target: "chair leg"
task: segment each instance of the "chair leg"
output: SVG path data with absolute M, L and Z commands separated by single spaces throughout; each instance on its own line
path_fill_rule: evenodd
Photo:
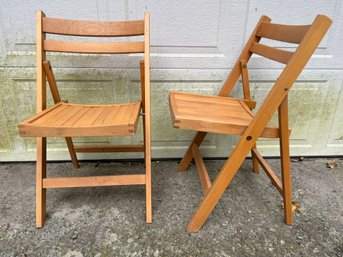
M 151 175 L 151 147 L 150 128 L 150 124 L 149 126 L 150 121 L 151 120 L 147 121 L 145 116 L 143 116 L 143 126 L 144 146 L 144 158 L 145 162 L 146 178 L 146 222 L 148 223 L 152 223 L 152 194 Z
M 72 139 L 73 138 L 67 137 L 65 139 L 68 147 L 69 153 L 71 157 L 73 168 L 79 168 L 79 165 L 77 157 L 74 149 L 74 145 Z
M 284 207 L 285 223 L 289 225 L 293 224 L 292 196 L 291 187 L 290 161 L 289 144 L 289 140 L 288 117 L 288 101 L 287 96 L 281 104 L 278 110 L 279 123 L 280 133 L 280 147 L 281 163 L 282 177 L 283 197 Z
M 207 132 L 197 132 L 188 148 L 181 161 L 178 168 L 179 171 L 186 171 L 188 168 L 193 158 L 192 152 L 192 148 L 193 144 L 195 144 L 199 147 L 202 142 L 207 134 Z
M 36 142 L 37 144 L 37 151 L 36 174 L 36 227 L 39 228 L 43 227 L 46 217 L 46 189 L 43 188 L 43 179 L 46 178 L 46 138 L 37 138 Z
M 252 146 L 250 148 L 243 139 L 241 140 L 231 154 L 230 158 L 226 161 L 223 167 L 212 185 L 211 189 L 208 192 L 204 197 L 197 209 L 194 213 L 192 217 L 187 226 L 187 232 L 197 232 L 203 225 L 224 192 L 231 182 L 234 176 L 235 176 L 250 150 Z
M 152 194 L 151 175 L 151 161 L 150 159 L 146 159 L 146 198 L 146 222 L 148 223 L 152 223 Z
M 253 151 L 251 151 L 252 162 L 253 166 L 253 172 L 255 173 L 259 173 L 259 164 L 258 160 Z M 257 148 L 256 149 L 256 144 L 255 144 L 252 149 L 256 150 Z

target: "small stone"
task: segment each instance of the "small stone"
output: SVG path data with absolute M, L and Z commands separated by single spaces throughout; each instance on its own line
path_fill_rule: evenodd
M 313 251 L 313 253 L 318 253 L 319 251 L 319 249 L 318 248 L 314 248 Z
M 270 251 L 273 251 L 275 249 L 272 247 L 268 247 L 269 252 Z
M 333 161 L 331 161 L 327 163 L 327 167 L 331 169 L 333 169 L 337 167 L 337 163 Z
M 76 240 L 78 237 L 78 232 L 76 231 L 75 230 L 71 236 L 71 239 Z
M 94 257 L 101 257 L 102 254 L 101 253 L 97 253 Z
M 285 245 L 285 241 L 284 240 L 280 240 L 280 244 L 283 245 Z

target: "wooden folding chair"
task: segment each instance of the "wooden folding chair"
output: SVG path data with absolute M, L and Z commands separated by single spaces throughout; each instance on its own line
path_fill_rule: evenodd
M 318 15 L 311 25 L 296 26 L 292 25 L 281 25 L 271 23 L 271 19 L 265 16 L 261 17 L 233 68 L 220 91 L 218 96 L 211 96 L 174 92 L 170 92 L 170 108 L 174 127 L 177 128 L 198 131 L 179 165 L 179 171 L 185 171 L 194 158 L 204 193 L 204 197 L 187 225 L 187 232 L 195 232 L 200 229 L 237 172 L 249 152 L 252 151 L 253 169 L 257 174 L 259 163 L 283 198 L 286 224 L 292 224 L 294 208 L 292 204 L 290 166 L 289 146 L 288 105 L 287 95 L 295 81 L 332 23 L 330 19 L 323 15 Z M 256 114 L 251 111 L 255 106 L 255 102 L 251 100 L 250 95 L 247 64 L 253 53 L 281 63 L 286 65 Z M 200 146 L 208 132 L 227 134 L 241 135 L 241 138 L 227 160 L 213 183 L 209 179 L 205 165 L 199 151 Z M 280 148 L 282 175 L 281 182 L 256 148 L 256 142 L 259 137 L 274 138 L 280 138 Z M 259 43 L 261 37 L 291 43 L 299 44 L 295 52 L 286 51 Z M 242 79 L 244 99 L 228 98 L 240 75 Z M 278 108 L 278 117 L 279 127 L 268 126 L 267 124 Z
M 44 225 L 46 216 L 46 189 L 51 188 L 132 185 L 145 185 L 146 191 L 146 223 L 152 223 L 151 190 L 151 150 L 150 127 L 150 45 L 149 14 L 145 13 L 144 20 L 113 22 L 84 21 L 47 18 L 43 12 L 38 11 L 36 16 L 37 26 L 36 36 L 37 42 L 37 114 L 19 124 L 20 135 L 24 137 L 37 137 L 36 195 L 36 227 L 40 228 Z M 102 105 L 90 105 L 72 104 L 61 100 L 56 82 L 50 64 L 46 59 L 46 52 L 59 52 L 97 54 L 115 54 L 144 53 L 144 61 L 140 61 L 141 95 L 142 99 L 134 103 Z M 145 174 L 106 176 L 60 178 L 46 178 L 46 137 L 65 137 L 74 168 L 78 168 L 77 152 L 144 152 L 145 162 Z M 135 134 L 140 115 L 142 116 L 143 126 L 144 144 L 138 145 L 124 145 L 74 146 L 72 140 L 73 136 L 131 136 Z M 46 34 L 57 34 L 69 36 L 106 37 L 126 37 L 144 35 L 144 41 L 134 42 L 67 42 L 50 40 L 46 38 Z M 55 105 L 46 109 L 46 80 L 48 80 Z

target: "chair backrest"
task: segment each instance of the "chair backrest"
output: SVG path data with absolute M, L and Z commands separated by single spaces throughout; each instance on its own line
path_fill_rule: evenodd
M 37 29 L 36 34 L 37 45 L 36 46 L 37 78 L 37 112 L 46 108 L 46 77 L 43 66 L 46 56 L 46 52 L 86 53 L 89 54 L 117 54 L 140 53 L 144 53 L 144 67 L 145 93 L 149 94 L 150 90 L 149 86 L 150 76 L 150 28 L 149 14 L 145 12 L 144 20 L 121 21 L 115 22 L 86 21 L 49 18 L 41 11 L 37 11 L 36 18 Z M 119 37 L 144 36 L 144 41 L 130 42 L 75 42 L 48 40 L 46 34 L 54 34 L 67 36 L 88 37 Z M 147 99 L 149 95 L 144 94 Z
M 318 15 L 311 25 L 287 25 L 271 23 L 271 19 L 265 15 L 261 17 L 232 69 L 219 93 L 220 96 L 228 96 L 231 92 L 240 76 L 243 73 L 241 67 L 247 64 L 253 53 L 281 63 L 286 64 L 286 66 L 283 73 L 288 73 L 290 67 L 297 63 L 301 73 L 301 71 L 313 53 L 331 25 L 332 21 L 327 17 L 323 15 Z M 299 44 L 295 52 L 292 52 L 272 47 L 259 43 L 262 37 L 278 41 Z
M 243 138 L 246 134 L 250 141 L 254 137 L 254 142 L 258 138 L 269 121 L 275 112 L 287 95 L 292 86 L 324 36 L 331 25 L 332 21 L 327 17 L 323 15 L 318 15 L 311 25 L 284 25 L 271 23 L 271 19 L 266 16 L 262 16 L 256 26 L 232 70 L 228 76 L 219 94 L 221 96 L 228 96 L 231 92 L 237 81 L 240 76 L 244 76 L 242 69 L 242 63 L 246 66 L 252 54 L 256 54 L 281 63 L 286 65 L 268 94 L 255 116 L 253 121 L 244 134 Z M 259 43 L 262 38 L 266 38 L 279 41 L 299 44 L 294 52 L 287 51 L 272 47 Z

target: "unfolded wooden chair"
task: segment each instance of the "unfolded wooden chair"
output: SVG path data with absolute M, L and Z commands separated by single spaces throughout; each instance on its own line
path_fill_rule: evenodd
M 204 197 L 187 225 L 187 231 L 196 232 L 201 228 L 242 164 L 249 152 L 252 151 L 253 169 L 258 174 L 259 164 L 266 173 L 283 198 L 286 224 L 293 224 L 293 212 L 295 208 L 292 203 L 289 146 L 288 107 L 288 92 L 329 28 L 332 22 L 329 18 L 323 15 L 318 15 L 312 24 L 299 26 L 275 24 L 271 23 L 271 19 L 265 16 L 261 17 L 233 68 L 220 91 L 218 96 L 211 96 L 186 93 L 170 92 L 170 107 L 174 128 L 198 131 L 179 165 L 179 171 L 185 171 L 194 158 L 204 193 Z M 247 64 L 252 54 L 256 54 L 286 65 L 260 107 L 255 114 L 251 111 L 257 104 L 251 100 L 248 77 Z M 212 184 L 209 178 L 204 162 L 198 149 L 208 132 L 226 134 L 241 135 L 240 139 Z M 280 138 L 280 148 L 282 177 L 281 181 L 258 151 L 255 144 L 259 137 L 274 138 Z M 268 46 L 259 42 L 262 38 L 266 38 L 286 42 L 298 44 L 296 51 L 292 52 Z M 242 79 L 244 98 L 240 99 L 228 97 L 240 76 Z M 278 109 L 278 127 L 269 126 L 268 122 Z
M 36 17 L 37 25 L 36 37 L 37 41 L 37 114 L 19 124 L 19 132 L 22 137 L 37 137 L 36 195 L 36 227 L 40 228 L 44 225 L 46 216 L 46 189 L 51 188 L 132 185 L 145 185 L 146 191 L 146 223 L 152 223 L 151 190 L 151 151 L 150 128 L 150 49 L 149 14 L 145 13 L 144 20 L 113 22 L 84 21 L 49 18 L 39 10 Z M 50 64 L 46 59 L 46 52 L 59 52 L 97 54 L 115 54 L 144 53 L 144 61 L 140 62 L 141 93 L 142 99 L 136 102 L 124 104 L 94 105 L 71 104 L 61 100 L 56 82 Z M 46 137 L 65 137 L 74 168 L 78 168 L 77 152 L 143 152 L 145 159 L 145 174 L 62 178 L 46 178 Z M 135 134 L 140 115 L 142 116 L 144 140 L 144 144 L 138 145 L 124 145 L 74 146 L 72 140 L 73 136 L 131 136 Z M 134 42 L 66 42 L 50 40 L 46 38 L 46 34 L 59 34 L 68 36 L 115 37 L 144 36 L 144 41 Z M 46 109 L 46 80 L 48 80 L 55 105 Z

